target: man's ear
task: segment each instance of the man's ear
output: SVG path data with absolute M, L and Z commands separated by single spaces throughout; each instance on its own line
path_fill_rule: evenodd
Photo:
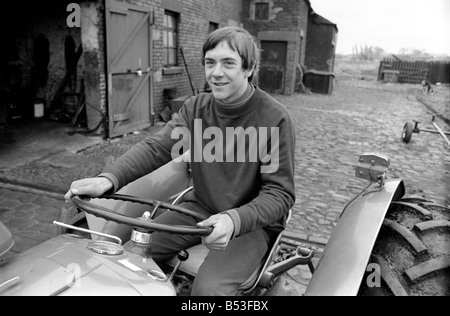
M 255 67 L 254 65 L 252 68 L 245 71 L 246 78 L 247 77 L 249 77 L 253 74 Z

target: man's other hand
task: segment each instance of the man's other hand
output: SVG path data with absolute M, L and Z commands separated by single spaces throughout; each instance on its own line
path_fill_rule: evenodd
M 232 236 L 234 231 L 234 226 L 233 222 L 231 218 L 228 214 L 216 214 L 201 222 L 196 225 L 199 227 L 213 227 L 213 230 L 211 234 L 207 236 L 202 236 L 202 242 L 208 249 L 213 250 L 223 250 L 227 247 L 228 243 Z

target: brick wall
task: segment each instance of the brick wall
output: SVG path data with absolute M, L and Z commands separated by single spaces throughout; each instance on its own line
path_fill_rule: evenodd
M 311 9 L 310 6 L 309 1 L 300 0 L 299 4 L 299 11 L 300 13 L 298 17 L 298 25 L 300 32 L 300 43 L 299 41 L 300 46 L 298 50 L 299 55 L 298 60 L 299 64 L 303 66 L 305 62 L 306 42 L 308 27 L 309 14 Z
M 88 123 L 88 128 L 91 130 L 97 127 L 104 117 L 108 115 L 107 106 L 107 96 L 105 53 L 104 5 L 99 1 L 88 2 L 81 2 L 81 39 L 83 47 L 83 55 L 82 60 L 84 68 L 83 76 L 85 83 L 85 91 L 86 111 Z M 106 126 L 102 124 L 96 132 L 103 135 Z
M 209 22 L 217 23 L 221 27 L 233 24 L 239 24 L 241 19 L 242 0 L 194 0 L 172 1 L 140 0 L 134 1 L 130 0 L 126 3 L 153 7 L 154 13 L 153 38 L 153 63 L 156 73 L 154 85 L 154 96 L 153 96 L 156 120 L 159 119 L 158 115 L 165 107 L 169 105 L 169 101 L 163 90 L 176 88 L 177 92 L 177 97 L 194 95 L 193 94 L 180 50 L 178 52 L 178 69 L 182 73 L 172 74 L 164 74 L 163 63 L 163 42 L 162 37 L 164 10 L 176 7 L 179 11 L 179 26 L 178 43 L 179 47 L 183 47 L 185 57 L 191 79 L 196 90 L 204 91 L 205 81 L 204 69 L 201 63 L 201 50 L 203 43 L 209 32 Z
M 209 32 L 209 23 L 214 22 L 220 27 L 228 25 L 242 25 L 256 37 L 273 32 L 284 35 L 288 45 L 284 93 L 289 94 L 294 91 L 297 64 L 305 64 L 307 34 L 315 40 L 331 43 L 330 32 L 324 35 L 316 30 L 308 30 L 308 15 L 311 9 L 308 0 L 150 0 L 119 0 L 133 5 L 150 7 L 154 10 L 153 39 L 153 65 L 155 72 L 153 87 L 153 101 L 157 119 L 160 112 L 170 104 L 165 91 L 176 88 L 178 97 L 189 96 L 193 94 L 181 53 L 178 51 L 178 70 L 169 75 L 163 65 L 164 54 L 162 34 L 164 11 L 175 8 L 179 14 L 179 23 L 178 46 L 183 47 L 191 79 L 196 90 L 202 92 L 205 86 L 204 70 L 200 60 L 202 45 Z M 82 8 L 82 28 L 71 28 L 67 26 L 66 19 L 69 13 L 65 10 L 70 0 L 50 0 L 43 3 L 30 0 L 23 0 L 23 2 L 6 2 L 4 9 L 10 17 L 1 21 L 2 30 L 9 33 L 16 40 L 20 58 L 21 83 L 24 88 L 29 88 L 31 84 L 33 61 L 33 40 L 42 33 L 50 42 L 50 62 L 48 68 L 49 77 L 46 86 L 39 89 L 34 97 L 43 97 L 49 105 L 66 72 L 64 49 L 65 36 L 72 36 L 76 46 L 83 44 L 83 54 L 78 66 L 76 87 L 79 91 L 81 78 L 85 79 L 88 122 L 89 129 L 95 127 L 108 112 L 107 95 L 108 84 L 106 75 L 105 48 L 105 15 L 104 0 L 83 0 L 78 2 Z M 255 21 L 255 2 L 267 2 L 270 7 L 270 18 L 266 21 Z M 321 51 L 328 56 L 316 55 L 330 65 L 331 54 Z M 315 60 L 310 60 L 311 64 L 316 64 Z
M 239 23 L 242 5 L 240 0 L 225 1 L 219 0 L 188 0 L 183 2 L 183 11 L 180 15 L 179 28 L 179 44 L 183 49 L 190 76 L 193 83 L 194 88 L 203 91 L 205 84 L 205 80 L 204 69 L 201 63 L 201 50 L 204 42 L 209 32 L 209 22 L 213 22 L 218 23 L 220 27 L 226 26 L 235 21 Z M 185 68 L 182 75 L 163 75 L 161 82 L 155 84 L 155 107 L 157 111 L 161 110 L 165 106 L 163 90 L 166 89 L 176 87 L 178 96 L 187 96 L 193 94 Z M 156 68 L 162 67 L 162 40 L 157 40 L 154 45 L 155 49 L 155 55 L 154 62 Z M 164 13 L 164 8 L 159 8 L 155 13 L 155 29 L 161 28 L 162 20 Z M 180 51 L 178 54 L 178 66 L 185 67 Z
M 287 41 L 288 47 L 286 62 L 284 94 L 291 94 L 295 91 L 296 71 L 297 63 L 303 64 L 306 44 L 305 40 L 306 36 L 309 10 L 310 10 L 309 2 L 304 0 L 244 0 L 243 15 L 244 27 L 260 40 Z M 261 2 L 269 4 L 270 10 L 269 19 L 264 21 L 255 19 L 255 4 Z
M 255 34 L 260 31 L 276 30 L 279 31 L 299 31 L 299 17 L 304 14 L 300 10 L 300 3 L 304 0 L 244 0 L 244 4 L 242 12 L 245 27 L 250 31 Z M 255 20 L 254 15 L 254 7 L 256 3 L 262 3 L 267 2 L 270 8 L 270 15 L 268 21 Z
M 307 69 L 312 69 L 321 71 L 332 72 L 334 69 L 334 64 L 336 41 L 335 35 L 336 33 L 336 29 L 334 25 L 322 23 L 314 23 L 314 19 L 311 17 L 307 35 L 308 40 L 307 43 L 305 65 Z

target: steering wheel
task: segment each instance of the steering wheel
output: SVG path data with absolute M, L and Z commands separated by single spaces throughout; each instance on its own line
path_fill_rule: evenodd
M 84 196 L 73 196 L 72 201 L 75 206 L 85 212 L 104 219 L 110 221 L 135 227 L 151 231 L 167 232 L 169 233 L 185 235 L 198 235 L 205 236 L 210 234 L 214 228 L 211 227 L 201 227 L 181 225 L 172 225 L 156 223 L 152 221 L 143 220 L 138 218 L 134 218 L 121 214 L 102 206 L 93 203 L 88 200 L 91 198 Z M 191 216 L 201 221 L 207 218 L 206 216 L 200 213 L 186 209 L 177 205 L 174 205 L 160 201 L 144 199 L 132 196 L 119 194 L 111 194 L 98 197 L 100 199 L 111 199 L 138 203 L 153 206 L 152 216 L 160 206 L 161 207 Z

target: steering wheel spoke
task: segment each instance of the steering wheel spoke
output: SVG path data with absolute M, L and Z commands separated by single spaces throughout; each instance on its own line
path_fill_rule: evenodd
M 113 194 L 109 195 L 104 195 L 98 198 L 119 200 L 138 203 L 152 206 L 157 207 L 161 207 L 169 209 L 184 214 L 191 216 L 201 221 L 207 219 L 207 216 L 200 213 L 189 210 L 182 207 L 161 201 L 146 199 L 141 198 L 133 196 L 120 194 Z M 155 209 L 153 212 L 156 212 L 156 207 Z

